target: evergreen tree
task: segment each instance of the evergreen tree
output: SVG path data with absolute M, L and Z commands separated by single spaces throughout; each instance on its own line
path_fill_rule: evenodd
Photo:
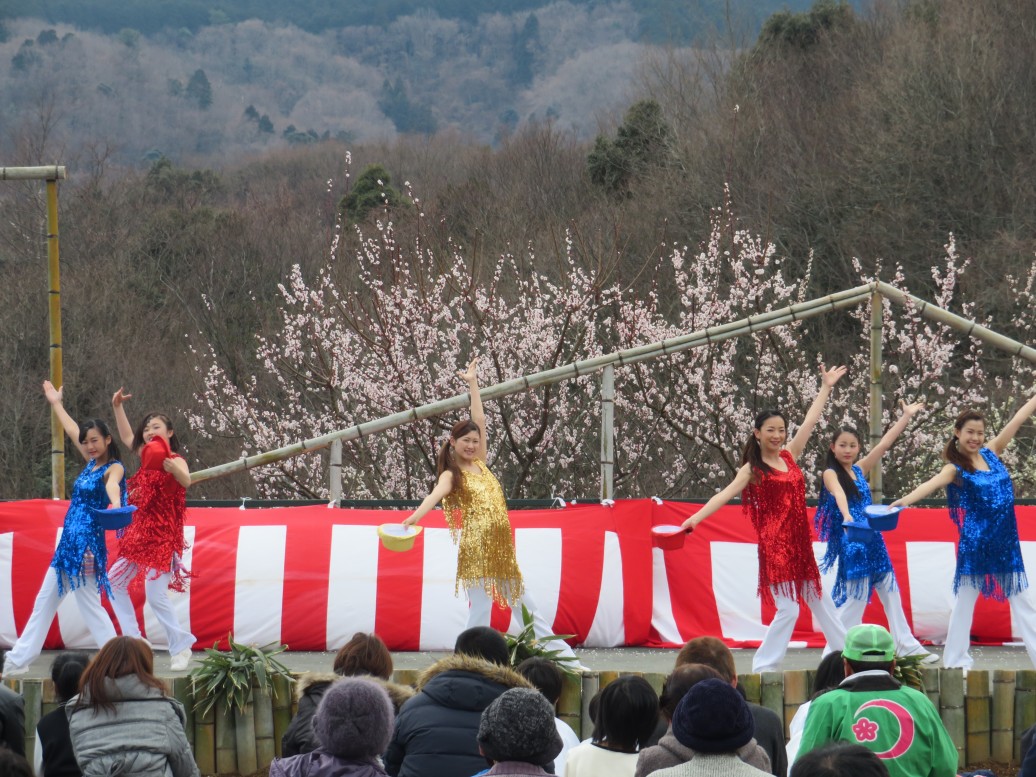
M 203 69 L 197 69 L 192 75 L 188 83 L 185 91 L 186 97 L 196 103 L 199 108 L 206 111 L 211 105 L 213 100 L 212 95 L 212 89 L 209 81 Z

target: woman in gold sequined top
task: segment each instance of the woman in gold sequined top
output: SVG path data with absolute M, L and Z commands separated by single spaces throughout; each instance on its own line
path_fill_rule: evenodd
M 522 603 L 533 616 L 535 634 L 540 638 L 551 635 L 553 631 L 539 613 L 526 590 L 516 559 L 514 542 L 504 494 L 499 482 L 486 466 L 487 450 L 486 419 L 481 400 L 477 378 L 477 359 L 473 359 L 466 370 L 456 373 L 469 385 L 471 418 L 454 424 L 448 442 L 438 452 L 438 480 L 432 491 L 403 523 L 413 526 L 440 502 L 453 539 L 459 545 L 456 591 L 463 587 L 467 592 L 470 604 L 468 627 L 489 625 L 492 603 L 511 608 L 520 617 Z M 562 649 L 562 656 L 576 657 L 566 643 L 559 641 L 550 647 Z

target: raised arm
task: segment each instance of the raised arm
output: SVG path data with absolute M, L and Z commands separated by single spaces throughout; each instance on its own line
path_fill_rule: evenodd
M 880 460 L 883 455 L 889 450 L 894 442 L 905 429 L 914 415 L 924 407 L 924 402 L 909 404 L 900 399 L 901 415 L 894 425 L 886 432 L 872 450 L 857 463 L 866 475 Z
M 408 526 L 416 524 L 444 498 L 452 491 L 453 479 L 453 474 L 448 469 L 440 475 L 436 484 L 431 492 L 412 513 L 402 523 Z
M 827 490 L 834 498 L 840 513 L 844 521 L 852 521 L 852 517 L 849 511 L 849 505 L 847 497 L 836 472 L 834 469 L 826 469 L 823 474 L 823 479 L 824 485 Z
M 1023 424 L 1036 410 L 1036 395 L 1033 395 L 1016 413 L 1008 423 L 995 438 L 989 442 L 988 446 L 996 455 L 1001 455 Z
M 680 526 L 685 530 L 691 530 L 708 517 L 741 493 L 751 480 L 751 469 L 749 464 L 745 464 L 738 471 L 733 481 L 715 495 L 698 510 L 685 520 Z
M 800 457 L 819 419 L 833 387 L 846 372 L 846 367 L 840 366 L 827 370 L 821 367 L 821 386 L 802 423 L 792 440 L 785 447 L 796 461 Z
M 120 440 L 128 450 L 132 450 L 135 435 L 126 413 L 123 403 L 133 396 L 124 392 L 121 386 L 114 394 L 112 398 L 112 405 L 117 426 Z
M 937 475 L 919 486 L 903 497 L 891 503 L 891 507 L 904 507 L 915 503 L 953 482 L 957 475 L 957 470 L 954 465 L 947 463 Z
M 54 413 L 58 419 L 66 434 L 85 460 L 89 461 L 89 457 L 79 441 L 80 428 L 76 422 L 63 407 L 63 389 L 55 389 L 53 385 L 49 380 L 44 380 L 43 385 L 43 392 Z
M 488 435 L 484 410 L 481 399 L 477 377 L 477 356 L 469 364 L 466 370 L 456 372 L 459 377 L 467 382 L 470 396 L 470 409 L 471 419 L 480 429 L 480 440 L 479 449 L 476 454 L 476 458 L 486 461 L 488 453 Z

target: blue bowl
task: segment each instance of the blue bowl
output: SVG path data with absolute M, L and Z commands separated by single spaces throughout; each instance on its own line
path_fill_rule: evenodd
M 99 527 L 105 530 L 117 530 L 125 528 L 131 523 L 133 513 L 138 509 L 133 504 L 129 506 L 103 510 L 94 508 L 90 508 L 93 515 L 95 524 Z
M 863 509 L 867 516 L 870 527 L 876 531 L 888 531 L 893 530 L 898 527 L 899 514 L 902 508 L 898 507 L 892 508 L 886 505 L 869 505 Z
M 854 522 L 843 522 L 842 526 L 845 531 L 847 540 L 867 544 L 873 542 L 875 537 L 875 531 L 868 523 Z

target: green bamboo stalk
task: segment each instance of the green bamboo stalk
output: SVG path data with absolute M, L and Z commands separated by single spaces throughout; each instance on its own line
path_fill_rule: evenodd
M 1014 753 L 1014 707 L 1016 680 L 1016 672 L 1009 670 L 995 670 L 993 674 L 992 724 L 991 748 L 992 759 L 999 763 L 1008 763 L 1012 761 Z
M 557 716 L 571 727 L 578 736 L 582 729 L 582 679 L 580 675 L 564 672 L 561 695 L 556 706 Z
M 966 764 L 987 762 L 991 755 L 991 712 L 990 679 L 988 670 L 970 669 L 966 680 L 965 713 L 967 734 L 966 739 Z
M 783 719 L 783 695 L 783 674 L 780 672 L 765 672 L 761 674 L 760 688 L 761 692 L 761 705 L 774 711 L 777 715 Z
M 234 709 L 234 740 L 236 749 L 238 770 L 240 775 L 252 775 L 259 770 L 256 746 L 254 702 L 247 702 L 242 709 Z
M 752 673 L 750 674 L 743 674 L 738 676 L 738 685 L 743 691 L 748 702 L 756 704 L 761 704 L 762 695 L 761 694 L 761 678 L 759 674 Z
M 179 677 L 172 680 L 172 686 L 171 695 L 179 701 L 183 705 L 186 718 L 185 729 L 188 740 L 192 747 L 194 746 L 195 729 L 194 716 L 194 700 L 190 677 Z
M 269 692 L 256 689 L 253 696 L 254 714 L 254 729 L 255 747 L 258 769 L 266 769 L 275 757 L 276 751 L 274 737 L 275 733 L 272 696 Z
M 1020 744 L 1022 733 L 1036 723 L 1036 670 L 1017 670 L 1016 675 L 1014 717 L 1014 762 L 1019 763 L 1023 755 L 1020 751 Z
M 593 723 L 589 711 L 589 705 L 591 700 L 599 691 L 601 687 L 600 675 L 596 673 L 583 675 L 581 679 L 582 686 L 581 711 L 580 727 L 577 731 L 581 739 L 587 739 L 593 734 Z
M 35 733 L 36 727 L 42 714 L 43 681 L 39 679 L 23 679 L 20 683 L 20 690 L 24 703 L 24 725 L 26 758 L 31 765 L 34 754 L 35 746 Z
M 289 726 L 293 715 L 293 702 L 294 696 L 292 683 L 286 677 L 279 675 L 274 675 L 272 679 L 274 690 L 272 701 L 274 752 L 277 757 L 282 756 L 281 741 Z
M 228 704 L 219 700 L 215 705 L 216 771 L 220 774 L 239 774 L 236 743 L 234 713 Z
M 215 714 L 214 709 L 210 709 L 204 715 L 199 712 L 194 714 L 194 731 L 193 742 L 194 756 L 200 772 L 204 775 L 213 775 L 217 773 L 215 721 Z
M 963 766 L 965 762 L 966 746 L 966 731 L 964 713 L 964 691 L 963 674 L 960 669 L 941 669 L 940 674 L 940 717 L 958 752 L 958 767 Z
M 925 690 L 926 695 L 932 703 L 937 711 L 940 707 L 940 695 L 939 670 L 935 668 L 922 666 L 920 670 Z
M 786 739 L 790 736 L 789 729 L 791 720 L 801 705 L 810 697 L 810 685 L 807 670 L 794 670 L 784 672 L 784 686 L 782 718 L 784 722 L 785 735 Z

